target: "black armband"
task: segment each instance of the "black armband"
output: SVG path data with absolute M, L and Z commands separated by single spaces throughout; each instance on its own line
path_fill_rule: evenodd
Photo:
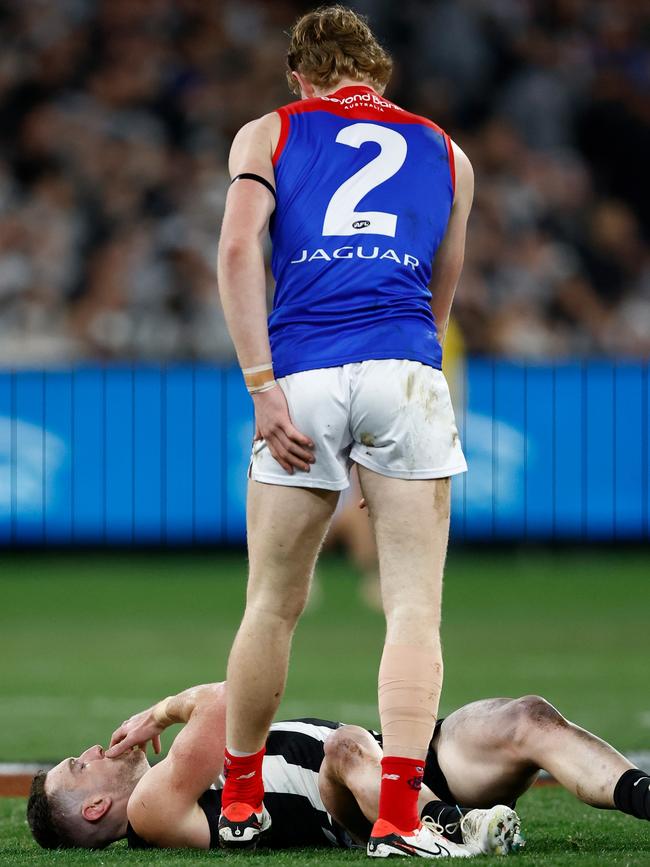
M 231 184 L 240 179 L 250 179 L 259 182 L 269 190 L 273 196 L 275 201 L 277 202 L 277 197 L 275 189 L 270 182 L 258 174 L 252 173 L 240 173 L 232 179 Z

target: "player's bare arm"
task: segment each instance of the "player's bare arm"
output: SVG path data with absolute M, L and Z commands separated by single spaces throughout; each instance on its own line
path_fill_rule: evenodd
M 432 295 L 432 310 L 436 321 L 439 340 L 443 343 L 447 328 L 452 304 L 463 266 L 468 218 L 472 207 L 474 188 L 474 176 L 471 164 L 467 156 L 456 144 L 452 142 L 456 174 L 455 194 L 450 218 L 444 238 L 437 252 L 433 265 L 430 287 Z
M 194 687 L 166 699 L 123 724 L 113 735 L 109 752 L 128 749 L 128 746 L 158 737 L 169 726 L 180 723 L 185 725 L 175 740 L 166 759 L 153 767 L 139 782 L 129 800 L 127 813 L 129 821 L 138 835 L 160 847 L 187 847 L 208 849 L 210 845 L 210 830 L 205 814 L 197 803 L 200 796 L 217 779 L 223 768 L 223 752 L 225 744 L 226 683 L 220 683 Z
M 313 459 L 311 440 L 295 428 L 290 419 L 286 398 L 279 387 L 266 387 L 274 382 L 267 322 L 266 277 L 264 258 L 264 244 L 271 215 L 275 207 L 275 200 L 272 190 L 259 180 L 237 177 L 242 174 L 255 175 L 274 188 L 272 155 L 280 133 L 280 119 L 275 112 L 245 125 L 234 139 L 229 160 L 229 172 L 235 181 L 229 189 L 219 245 L 218 268 L 219 289 L 225 317 L 243 372 L 250 372 L 250 389 L 255 406 L 255 439 L 265 439 L 272 455 L 288 473 L 293 473 L 294 467 L 308 472 Z

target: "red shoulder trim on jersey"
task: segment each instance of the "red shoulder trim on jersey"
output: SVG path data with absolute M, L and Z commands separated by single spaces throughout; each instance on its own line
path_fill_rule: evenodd
M 453 194 L 455 195 L 456 182 L 455 159 L 452 142 L 449 136 L 446 132 L 443 132 L 446 147 L 448 155 L 452 189 Z
M 290 124 L 290 120 L 288 115 L 287 106 L 277 109 L 277 112 L 281 121 L 281 129 L 278 141 L 272 157 L 272 162 L 275 167 L 280 157 L 288 139 Z
M 368 86 L 361 85 L 342 88 L 328 96 L 297 100 L 276 110 L 281 120 L 281 131 L 279 140 L 273 155 L 273 165 L 277 164 L 288 139 L 292 115 L 321 111 L 356 120 L 368 120 L 380 122 L 424 125 L 432 129 L 444 139 L 448 157 L 452 186 L 455 193 L 455 165 L 453 151 L 449 137 L 441 127 L 427 118 L 408 112 L 380 95 Z
M 390 123 L 421 124 L 431 128 L 443 136 L 443 130 L 433 122 L 426 118 L 410 113 L 376 93 L 372 88 L 364 86 L 342 88 L 329 96 L 317 97 L 295 101 L 284 106 L 278 111 L 286 111 L 288 116 L 321 111 L 356 120 L 367 120 Z

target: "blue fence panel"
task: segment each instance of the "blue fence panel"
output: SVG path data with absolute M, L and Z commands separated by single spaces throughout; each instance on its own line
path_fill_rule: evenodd
M 586 428 L 586 421 L 582 409 L 582 398 L 584 377 L 582 365 L 559 366 L 554 370 L 555 409 L 554 414 L 555 512 L 554 531 L 557 538 L 581 538 L 584 532 L 585 522 L 585 499 L 583 495 L 583 469 L 582 452 Z
M 637 365 L 623 364 L 615 368 L 615 381 L 614 476 L 614 532 L 617 539 L 636 538 L 642 535 L 644 528 L 644 425 L 643 415 L 644 405 L 643 395 L 644 381 L 643 370 Z
M 17 472 L 14 481 L 14 501 L 15 505 L 14 524 L 14 540 L 19 543 L 32 538 L 37 542 L 43 542 L 44 482 L 44 460 L 45 432 L 43 422 L 43 377 L 41 373 L 30 372 L 13 381 L 13 406 L 17 423 L 14 427 L 14 449 Z
M 72 440 L 70 446 L 72 465 L 72 519 L 73 541 L 80 543 L 90 543 L 105 540 L 106 457 L 105 450 L 105 378 L 103 369 L 82 368 L 73 373 L 72 386 Z
M 134 439 L 133 374 L 130 368 L 119 368 L 107 369 L 104 377 L 105 417 L 104 431 L 105 475 L 104 481 L 105 493 L 105 537 L 107 542 L 122 544 L 133 542 L 134 532 L 134 513 L 133 490 L 134 468 Z
M 194 405 L 194 370 L 175 367 L 166 370 L 163 379 L 163 388 L 165 412 L 163 419 L 164 443 L 164 528 L 163 533 L 166 543 L 194 542 L 195 499 L 194 495 L 195 475 L 195 451 L 196 447 Z
M 509 538 L 513 536 L 523 536 L 526 532 L 526 521 L 523 506 L 525 502 L 525 485 L 515 479 L 512 472 L 515 467 L 526 466 L 526 441 L 521 432 L 526 424 L 526 371 L 521 366 L 499 362 L 495 367 L 493 412 L 494 420 L 492 426 L 494 441 L 494 490 L 493 494 L 494 514 L 492 524 L 495 538 Z
M 0 544 L 182 544 L 244 541 L 246 480 L 253 429 L 251 404 L 237 367 L 176 365 L 167 367 L 149 366 L 84 367 L 69 371 L 0 373 Z M 650 535 L 648 506 L 650 402 L 648 367 L 642 364 L 598 362 L 540 365 L 473 359 L 468 362 L 457 403 L 457 419 L 471 471 L 453 481 L 452 536 L 458 540 L 642 540 Z
M 525 493 L 523 497 L 525 533 L 532 538 L 548 537 L 552 536 L 554 526 L 555 506 L 555 471 L 556 443 L 554 430 L 553 371 L 548 368 L 530 367 L 527 372 L 527 386 L 525 390 L 526 416 L 526 429 L 523 433 L 526 444 L 526 462 L 524 468 Z
M 73 375 L 71 371 L 50 371 L 45 374 L 45 398 L 44 403 L 46 490 L 44 517 L 46 542 L 56 544 L 66 544 L 73 540 L 73 485 L 72 481 L 73 407 L 72 389 Z
M 153 368 L 134 369 L 133 412 L 133 460 L 134 474 L 133 481 L 134 541 L 154 545 L 163 541 L 163 520 L 166 492 L 163 469 L 163 419 L 164 407 L 161 369 Z
M 225 538 L 225 522 L 227 513 L 224 451 L 225 417 L 222 402 L 222 382 L 224 370 L 200 366 L 195 369 L 194 380 L 195 431 L 196 439 L 195 462 L 195 541 L 202 543 Z
M 614 467 L 613 454 L 614 443 L 613 388 L 614 377 L 611 365 L 593 364 L 586 369 L 586 377 L 584 398 L 586 425 L 586 432 L 583 458 L 585 462 L 584 492 L 586 507 L 586 528 L 585 533 L 588 538 L 607 538 L 613 536 L 614 499 L 613 490 Z

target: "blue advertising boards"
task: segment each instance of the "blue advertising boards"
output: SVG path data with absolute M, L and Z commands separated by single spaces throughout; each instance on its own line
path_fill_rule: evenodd
M 237 368 L 202 365 L 141 366 L 136 365 L 0 373 L 0 545 L 240 543 L 245 540 L 245 495 L 248 458 L 253 431 L 251 403 Z M 458 540 L 640 540 L 649 538 L 649 390 L 648 365 L 599 361 L 548 366 L 470 359 L 454 404 L 470 468 L 453 486 L 452 537 Z

